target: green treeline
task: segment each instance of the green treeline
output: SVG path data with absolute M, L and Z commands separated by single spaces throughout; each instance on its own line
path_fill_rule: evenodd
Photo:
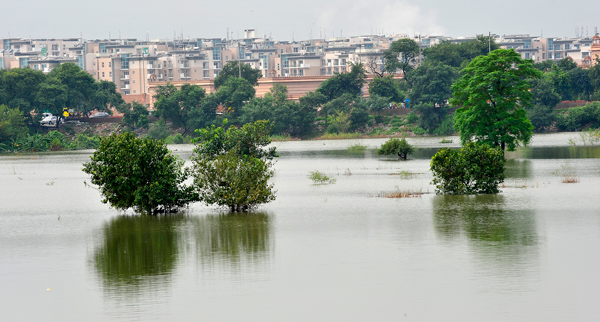
M 44 133 L 39 122 L 46 111 L 60 117 L 65 108 L 80 116 L 87 116 L 94 110 L 110 112 L 112 107 L 124 114 L 123 120 L 124 130 L 143 134 L 156 139 L 165 139 L 169 143 L 186 143 L 196 136 L 195 129 L 221 125 L 224 119 L 229 119 L 229 125 L 241 126 L 260 120 L 269 120 L 273 126 L 270 135 L 285 138 L 312 138 L 320 136 L 351 137 L 351 132 L 366 135 L 424 134 L 447 135 L 455 133 L 453 109 L 461 107 L 448 104 L 453 96 L 452 85 L 457 82 L 470 62 L 498 47 L 493 40 L 482 35 L 475 39 L 459 43 L 444 42 L 423 50 L 412 39 L 401 39 L 392 43 L 389 49 L 384 52 L 384 67 L 369 63 L 365 65 L 350 63 L 349 72 L 336 74 L 321 84 L 317 90 L 307 93 L 296 101 L 289 99 L 285 85 L 277 84 L 263 97 L 256 97 L 255 86 L 261 76 L 259 71 L 236 61 L 228 62 L 215 80 L 216 92 L 208 94 L 201 86 L 186 84 L 178 88 L 171 84 L 159 86 L 155 96 L 155 110 L 152 114 L 160 120 L 151 124 L 147 108 L 139 103 L 125 104 L 112 82 L 94 80 L 92 76 L 71 63 L 62 64 L 47 74 L 29 69 L 0 70 L 0 151 L 34 151 L 96 147 L 99 139 L 89 136 L 76 138 L 74 134 L 60 129 L 68 138 L 59 138 L 57 134 Z M 579 68 L 569 57 L 558 62 L 546 61 L 532 65 L 543 73 L 541 78 L 527 79 L 533 99 L 531 106 L 523 106 L 536 132 L 553 131 L 576 131 L 600 127 L 600 112 L 598 103 L 561 110 L 554 109 L 563 100 L 600 101 L 600 62 L 587 69 Z M 364 98 L 363 90 L 368 72 L 376 76 L 369 84 L 369 99 Z M 390 107 L 400 107 L 404 104 L 412 111 L 390 112 Z M 393 78 L 393 73 L 404 73 L 403 79 Z

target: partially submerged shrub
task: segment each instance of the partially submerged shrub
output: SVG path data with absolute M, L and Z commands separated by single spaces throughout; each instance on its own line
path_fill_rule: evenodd
M 328 176 L 322 172 L 318 171 L 319 170 L 315 170 L 309 172 L 308 178 L 312 180 L 314 185 L 315 184 L 319 185 L 328 184 L 332 184 L 336 182 L 336 179 Z
M 222 127 L 212 127 L 195 131 L 200 135 L 194 141 L 197 145 L 194 151 L 195 155 L 192 160 L 194 164 L 194 184 L 206 203 L 229 207 L 231 212 L 244 212 L 252 209 L 260 204 L 269 202 L 275 199 L 275 192 L 272 185 L 268 182 L 274 173 L 271 169 L 273 163 L 271 160 L 277 155 L 274 147 L 266 148 L 271 142 L 269 134 L 273 125 L 268 121 L 257 121 L 253 123 L 247 123 L 242 128 L 232 127 L 226 130 Z M 227 124 L 226 120 L 223 125 Z
M 503 153 L 499 148 L 491 148 L 485 144 L 480 145 L 470 142 L 463 148 L 459 150 L 447 149 L 448 148 L 441 149 L 434 155 L 430 163 L 434 178 L 432 182 L 436 187 L 437 194 L 490 194 L 499 192 L 498 187 L 504 180 L 504 171 L 505 161 Z
M 414 150 L 413 146 L 408 143 L 405 138 L 400 139 L 396 138 L 392 138 L 383 144 L 381 148 L 376 152 L 380 155 L 397 155 L 399 159 L 406 159 L 408 155 L 412 154 Z
M 83 171 L 90 175 L 92 184 L 97 185 L 104 198 L 102 202 L 109 203 L 111 207 L 122 210 L 132 208 L 137 212 L 144 214 L 155 214 L 163 212 L 174 212 L 192 202 L 199 200 L 199 195 L 195 193 L 194 188 L 183 184 L 187 177 L 187 170 L 183 168 L 183 161 L 169 151 L 165 144 L 153 139 L 139 139 L 130 133 L 124 133 L 119 135 L 115 134 L 102 139 L 98 148 L 91 157 L 91 161 L 84 164 Z

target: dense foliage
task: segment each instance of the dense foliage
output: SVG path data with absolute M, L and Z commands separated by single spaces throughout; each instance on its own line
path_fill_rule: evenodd
M 408 155 L 412 154 L 414 151 L 414 147 L 407 142 L 405 138 L 400 139 L 396 138 L 392 138 L 385 142 L 382 146 L 377 152 L 380 155 L 397 155 L 399 159 L 406 159 Z
M 91 157 L 91 161 L 84 164 L 83 171 L 91 176 L 91 183 L 99 187 L 104 203 L 109 203 L 111 207 L 121 210 L 132 208 L 137 212 L 144 214 L 155 214 L 163 212 L 174 212 L 199 198 L 193 187 L 184 185 L 187 175 L 187 170 L 182 168 L 184 163 L 170 152 L 163 142 L 152 139 L 143 139 L 137 138 L 131 133 L 115 134 L 102 139 L 98 148 Z
M 217 89 L 221 86 L 225 84 L 229 78 L 235 78 L 239 77 L 243 78 L 247 81 L 253 86 L 255 86 L 258 84 L 258 80 L 262 77 L 261 71 L 256 69 L 252 68 L 249 64 L 241 63 L 237 60 L 231 60 L 224 65 L 222 69 L 214 80 L 214 85 Z
M 467 67 L 463 69 L 461 78 L 452 87 L 454 96 L 451 102 L 454 106 L 461 107 L 456 111 L 455 122 L 455 129 L 460 132 L 461 141 L 465 144 L 473 140 L 504 149 L 513 150 L 521 144 L 528 145 L 533 133 L 533 127 L 526 114 L 525 107 L 531 106 L 533 98 L 529 90 L 530 86 L 526 79 L 541 76 L 541 72 L 533 68 L 531 61 L 522 60 L 519 54 L 512 50 L 498 49 L 485 56 L 480 56 L 474 59 Z
M 269 135 L 272 125 L 267 121 L 257 121 L 253 123 L 248 123 L 240 128 L 233 126 L 228 128 L 211 126 L 213 127 L 197 130 L 198 138 L 193 141 L 197 144 L 192 160 L 194 164 L 194 184 L 206 203 L 229 207 L 231 212 L 244 212 L 275 199 L 273 185 L 268 182 L 274 173 L 271 160 L 277 155 L 274 147 L 266 148 L 271 142 Z
M 433 183 L 436 187 L 437 194 L 491 194 L 499 192 L 498 187 L 504 180 L 504 168 L 505 162 L 503 151 L 498 148 L 491 148 L 486 144 L 477 144 L 473 142 L 469 142 L 465 147 L 459 150 L 443 148 L 438 151 L 431 160 L 430 169 L 433 173 Z

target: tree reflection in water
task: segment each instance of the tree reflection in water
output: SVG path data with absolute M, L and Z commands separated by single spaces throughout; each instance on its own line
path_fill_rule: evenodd
M 247 213 L 243 214 L 224 214 L 193 217 L 183 215 L 155 216 L 119 216 L 109 221 L 103 229 L 103 242 L 96 248 L 93 259 L 97 271 L 102 277 L 107 288 L 123 288 L 122 290 L 137 292 L 141 285 L 154 285 L 169 284 L 169 278 L 178 261 L 186 255 L 197 257 L 204 263 L 215 265 L 239 267 L 243 264 L 256 264 L 263 263 L 268 259 L 272 247 L 270 235 L 271 223 L 269 215 L 262 213 Z M 194 252 L 186 253 L 194 248 Z
M 271 220 L 269 215 L 264 213 L 227 213 L 229 214 L 210 215 L 194 218 L 188 228 L 188 232 L 195 241 L 196 251 L 203 263 L 239 265 L 243 262 L 261 262 L 268 258 L 272 247 L 270 234 L 271 228 Z
M 492 195 L 454 196 L 437 196 L 433 198 L 434 221 L 435 230 L 440 236 L 450 239 L 460 236 L 462 231 L 472 240 L 484 242 L 491 244 L 507 244 L 529 246 L 537 244 L 537 234 L 533 209 L 513 207 L 505 204 L 504 195 Z M 528 205 L 516 205 L 526 207 Z
M 145 277 L 152 276 L 168 277 L 174 268 L 178 257 L 178 238 L 177 225 L 187 218 L 183 215 L 171 215 L 167 216 L 120 216 L 114 218 L 104 226 L 103 232 L 104 236 L 103 243 L 96 250 L 94 256 L 95 266 L 103 278 L 107 287 L 131 286 L 139 285 Z

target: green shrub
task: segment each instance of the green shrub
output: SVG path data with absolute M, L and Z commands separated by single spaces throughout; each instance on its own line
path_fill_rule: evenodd
M 206 203 L 229 207 L 232 212 L 244 212 L 250 210 L 263 203 L 267 203 L 275 199 L 275 194 L 273 190 L 273 184 L 268 184 L 275 171 L 271 170 L 272 162 L 265 160 L 248 156 L 239 157 L 233 150 L 215 157 L 215 159 L 201 158 L 195 160 L 195 178 L 194 183 Z
M 464 148 L 457 150 L 444 148 L 439 150 L 433 157 L 430 164 L 430 169 L 433 173 L 433 183 L 436 187 L 437 194 L 490 194 L 499 192 L 498 185 L 504 181 L 504 170 L 505 162 L 503 151 L 498 148 L 491 148 L 486 144 L 478 145 L 470 141 Z
M 356 144 L 350 145 L 347 149 L 348 152 L 353 153 L 364 153 L 368 147 L 367 145 L 364 145 L 357 143 Z
M 155 214 L 163 212 L 174 212 L 199 198 L 193 187 L 182 185 L 187 177 L 187 170 L 183 168 L 183 162 L 170 152 L 166 145 L 159 141 L 152 139 L 139 139 L 130 133 L 124 133 L 119 135 L 115 134 L 102 139 L 98 148 L 91 157 L 91 161 L 84 164 L 83 171 L 91 176 L 91 182 L 100 188 L 104 203 L 109 203 L 111 207 L 121 210 L 132 208 L 138 213 L 147 214 Z
M 380 155 L 398 155 L 399 159 L 406 159 L 408 155 L 412 154 L 414 150 L 413 146 L 408 143 L 405 138 L 400 139 L 396 138 L 392 138 L 383 144 L 381 148 L 376 152 Z
M 418 126 L 415 126 L 412 131 L 415 135 L 423 135 L 428 134 L 428 132 L 422 128 Z
M 149 130 L 148 131 L 148 137 L 158 140 L 162 140 L 166 139 L 169 135 L 169 132 L 167 127 L 164 121 L 160 119 L 160 121 L 153 123 Z
M 267 183 L 273 175 L 271 160 L 277 155 L 274 147 L 264 148 L 272 142 L 269 135 L 272 129 L 272 124 L 268 121 L 255 121 L 257 122 L 245 124 L 241 129 L 233 126 L 228 129 L 213 126 L 209 128 L 197 130 L 198 138 L 193 141 L 196 145 L 192 160 L 194 164 L 194 185 L 203 197 L 206 203 L 229 207 L 232 212 L 248 211 L 260 204 L 269 202 L 275 199 L 274 185 Z M 223 126 L 227 124 L 226 119 Z
M 321 185 L 324 184 L 332 184 L 336 182 L 336 178 L 332 178 L 317 170 L 313 171 L 310 171 L 308 177 L 310 179 L 313 181 L 313 184 Z
M 417 114 L 412 111 L 406 116 L 406 119 L 407 123 L 412 124 L 416 124 L 419 118 Z

